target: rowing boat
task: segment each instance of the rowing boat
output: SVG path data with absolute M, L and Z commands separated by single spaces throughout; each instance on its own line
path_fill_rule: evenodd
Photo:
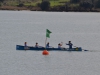
M 35 48 L 37 47 L 28 46 L 16 45 L 16 50 L 28 50 L 41 51 L 45 50 L 45 48 L 43 47 Z M 65 48 L 46 48 L 46 50 L 51 51 L 82 51 L 82 48 L 80 47 L 76 47 L 78 48 L 71 48 L 73 49 Z

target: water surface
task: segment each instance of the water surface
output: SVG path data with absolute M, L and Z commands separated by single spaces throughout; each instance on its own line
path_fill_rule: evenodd
M 0 11 L 0 40 L 1 38 L 0 45 L 0 66 L 1 70 L 0 71 L 0 75 L 99 75 L 100 71 L 99 72 L 100 67 L 100 63 L 99 65 L 100 59 L 100 48 L 99 50 L 100 40 L 100 15 L 99 13 L 87 12 L 89 13 L 83 12 L 57 12 L 43 12 L 23 11 Z M 53 32 L 47 40 L 53 47 L 57 47 L 57 44 L 61 42 L 63 42 L 63 47 L 69 47 L 64 44 L 67 43 L 70 39 L 74 45 L 75 46 L 81 47 L 84 49 L 90 50 L 87 52 L 74 52 L 52 51 L 48 52 L 51 53 L 47 56 L 42 55 L 42 51 L 17 51 L 16 49 L 16 45 L 19 44 L 23 45 L 24 41 L 28 42 L 28 45 L 33 46 L 34 46 L 37 41 L 40 44 L 38 45 L 44 46 L 46 37 L 45 38 L 46 30 L 47 29 L 48 29 Z

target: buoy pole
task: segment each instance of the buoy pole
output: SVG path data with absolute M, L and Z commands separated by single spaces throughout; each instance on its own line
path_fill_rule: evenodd
M 45 45 L 45 49 L 46 47 L 47 37 L 46 36 Z
M 46 48 L 47 37 L 46 36 L 45 45 L 45 50 L 43 50 L 42 54 L 45 55 L 49 55 L 49 53 Z

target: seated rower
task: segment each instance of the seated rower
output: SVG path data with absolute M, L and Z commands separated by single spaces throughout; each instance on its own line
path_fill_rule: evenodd
M 61 45 L 62 47 L 62 42 L 58 44 L 58 48 L 62 48 Z
M 27 50 L 29 49 L 27 45 L 27 42 L 24 42 L 24 47 L 25 45 L 24 49 Z
M 49 41 L 46 45 L 46 48 L 52 48 L 52 46 L 49 46 Z
M 24 44 L 25 48 L 27 46 L 27 42 L 25 42 Z
M 66 45 L 69 45 L 69 49 L 72 49 L 73 44 L 71 42 L 70 40 L 68 44 L 66 42 Z
M 35 47 L 38 48 L 39 46 L 37 42 L 36 43 Z
M 43 47 L 38 45 L 37 41 L 35 47 L 36 48 L 45 48 Z

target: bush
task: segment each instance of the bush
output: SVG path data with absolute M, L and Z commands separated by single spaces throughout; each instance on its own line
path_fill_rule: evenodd
M 41 9 L 44 10 L 49 10 L 50 6 L 50 2 L 48 1 L 43 1 L 40 6 Z
M 80 7 L 82 7 L 86 9 L 88 8 L 92 9 L 91 8 L 94 6 L 88 2 L 82 2 L 81 4 L 80 2 Z
M 41 3 L 37 3 L 37 6 L 40 7 L 41 5 Z
M 19 7 L 23 7 L 24 5 L 25 4 L 21 3 L 17 6 Z
M 99 0 L 96 2 L 96 6 L 94 7 L 99 8 L 100 8 L 100 0 Z
M 5 0 L 0 0 L 0 2 L 3 2 Z
M 79 3 L 81 1 L 79 0 L 71 0 L 71 3 Z

